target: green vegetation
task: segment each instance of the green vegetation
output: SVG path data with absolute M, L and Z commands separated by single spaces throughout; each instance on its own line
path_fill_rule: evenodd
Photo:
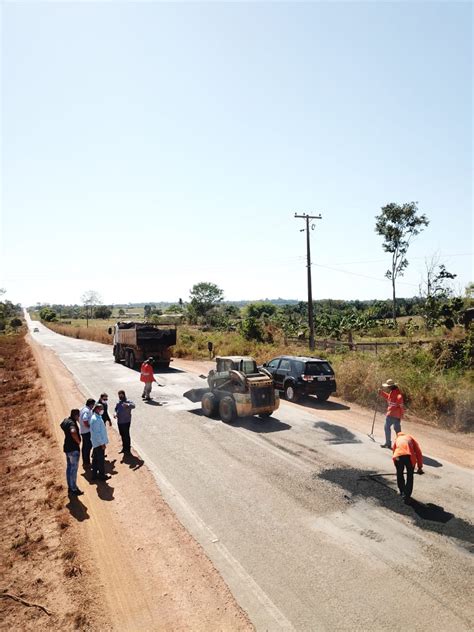
M 10 333 L 11 331 L 15 332 L 24 323 L 21 319 L 22 311 L 20 304 L 14 304 L 8 300 L 0 300 L 0 333 Z M 6 290 L 0 287 L 0 297 L 2 297 L 6 294 Z
M 376 400 L 376 392 L 382 381 L 390 377 L 399 382 L 405 394 L 410 411 L 428 422 L 463 431 L 474 430 L 474 345 L 472 328 L 468 331 L 462 326 L 464 310 L 473 305 L 472 288 L 467 288 L 465 298 L 455 297 L 448 283 L 455 276 L 436 263 L 427 276 L 428 282 L 420 296 L 408 299 L 396 299 L 397 320 L 393 322 L 393 301 L 344 301 L 330 300 L 314 301 L 314 307 L 317 350 L 314 354 L 330 359 L 337 373 L 338 394 L 346 400 L 373 407 Z M 258 301 L 239 305 L 223 302 L 223 291 L 212 283 L 201 283 L 191 289 L 190 303 L 146 303 L 143 307 L 119 305 L 102 310 L 102 306 L 40 306 L 39 315 L 54 331 L 62 334 L 110 344 L 112 339 L 107 330 L 117 320 L 146 320 L 160 324 L 178 323 L 178 340 L 173 356 L 194 359 L 209 359 L 208 342 L 212 342 L 215 355 L 252 355 L 261 363 L 279 354 L 308 355 L 308 305 L 303 302 Z M 89 308 L 92 319 L 86 314 Z

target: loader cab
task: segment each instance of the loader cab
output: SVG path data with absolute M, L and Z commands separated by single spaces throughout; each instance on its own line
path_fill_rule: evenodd
M 258 371 L 256 363 L 254 359 L 248 356 L 230 356 L 226 357 L 216 357 L 216 368 L 217 372 L 227 372 L 233 370 L 239 371 L 245 375 L 251 375 L 258 374 Z

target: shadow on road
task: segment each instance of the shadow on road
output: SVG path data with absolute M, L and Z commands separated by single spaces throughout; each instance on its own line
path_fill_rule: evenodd
M 357 439 L 355 435 L 346 428 L 335 424 L 331 424 L 323 421 L 313 423 L 313 427 L 316 429 L 322 429 L 330 435 L 325 440 L 332 444 L 352 444 L 361 443 L 361 440 Z
M 231 424 L 232 426 L 244 428 L 250 431 L 258 433 L 267 433 L 284 431 L 291 429 L 291 425 L 283 422 L 274 417 L 262 419 L 256 416 L 252 417 L 244 417 L 238 418 Z
M 69 511 L 72 517 L 78 521 L 81 522 L 90 518 L 89 513 L 88 515 L 87 507 L 82 503 L 78 497 L 74 496 L 75 497 L 71 497 L 66 507 Z
M 114 500 L 114 488 L 109 485 L 106 481 L 93 481 L 96 485 L 96 489 L 98 497 L 102 500 L 106 501 L 110 501 Z
M 474 543 L 474 529 L 473 525 L 438 506 L 430 503 L 425 504 L 412 498 L 411 504 L 405 504 L 396 490 L 385 481 L 382 474 L 372 471 L 366 471 L 355 468 L 336 468 L 324 470 L 318 474 L 314 474 L 313 477 L 325 480 L 349 492 L 354 499 L 363 498 L 375 500 L 381 506 L 401 515 L 412 517 L 416 526 L 423 530 L 438 533 L 458 540 L 471 546 L 465 547 L 472 550 Z M 415 492 L 418 477 L 415 477 Z
M 326 401 L 324 402 L 320 401 L 315 397 L 307 396 L 302 398 L 298 403 L 304 406 L 317 410 L 325 410 L 329 411 L 344 410 L 350 410 L 350 406 L 345 405 L 338 402 L 330 401 Z
M 251 417 L 237 417 L 229 426 L 244 428 L 253 432 L 260 433 L 267 433 L 288 430 L 292 427 L 289 424 L 282 422 L 276 418 L 272 417 L 262 419 L 257 416 L 253 416 Z M 217 417 L 208 418 L 204 416 L 202 409 L 198 408 L 187 411 L 195 415 L 220 423 L 224 423 Z
M 444 467 L 442 463 L 432 458 L 423 455 L 423 465 L 424 465 L 437 468 L 442 467 Z
M 149 406 L 160 406 L 165 405 L 163 404 L 167 402 L 161 402 L 153 400 L 143 400 L 143 403 Z
M 139 469 L 140 468 L 144 465 L 144 461 L 131 453 L 127 454 L 124 454 L 122 458 L 121 463 L 124 463 L 128 465 L 130 469 L 135 470 Z
M 417 515 L 424 520 L 446 524 L 455 516 L 451 513 L 444 511 L 444 508 L 431 503 L 425 504 L 412 499 L 410 505 Z
M 109 475 L 114 475 L 118 473 L 116 469 L 115 468 L 116 459 L 112 459 L 114 460 L 106 460 L 105 463 L 105 473 Z

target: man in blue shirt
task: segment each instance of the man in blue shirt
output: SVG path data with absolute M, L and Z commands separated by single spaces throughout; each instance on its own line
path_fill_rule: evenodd
M 115 407 L 115 412 L 114 416 L 117 420 L 118 427 L 122 440 L 122 454 L 130 454 L 131 449 L 130 432 L 131 419 L 132 411 L 135 407 L 135 405 L 132 401 L 127 399 L 125 391 L 121 390 L 118 393 L 119 401 Z
M 107 430 L 104 422 L 102 418 L 103 406 L 99 403 L 94 406 L 94 407 L 90 422 L 90 429 L 92 449 L 92 479 L 97 480 L 107 480 L 111 477 L 105 474 L 105 449 L 108 442 Z

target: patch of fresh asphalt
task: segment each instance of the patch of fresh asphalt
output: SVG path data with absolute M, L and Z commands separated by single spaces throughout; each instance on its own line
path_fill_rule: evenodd
M 156 406 L 142 403 L 139 374 L 113 362 L 110 346 L 62 337 L 35 323 L 41 331 L 32 338 L 53 348 L 88 397 L 107 390 L 112 404 L 120 387 L 137 403 L 132 428 L 132 442 L 154 474 L 166 500 L 219 569 L 241 606 L 248 612 L 257 629 L 340 630 L 438 629 L 467 630 L 474 628 L 474 616 L 470 596 L 472 562 L 469 552 L 473 543 L 472 508 L 472 472 L 443 462 L 443 468 L 427 467 L 425 477 L 415 477 L 414 506 L 405 506 L 398 498 L 391 455 L 365 436 L 323 419 L 283 403 L 268 423 L 246 418 L 230 425 L 201 416 L 199 406 L 184 400 L 181 393 L 205 382 L 195 375 L 174 369 L 156 376 L 163 387 L 153 386 Z

